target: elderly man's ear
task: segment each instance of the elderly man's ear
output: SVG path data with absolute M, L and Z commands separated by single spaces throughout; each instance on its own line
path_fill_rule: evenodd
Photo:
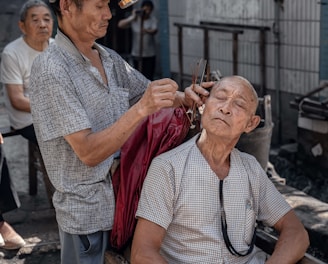
M 244 132 L 247 133 L 251 132 L 253 130 L 259 125 L 261 118 L 261 117 L 257 115 L 253 115 L 250 120 Z

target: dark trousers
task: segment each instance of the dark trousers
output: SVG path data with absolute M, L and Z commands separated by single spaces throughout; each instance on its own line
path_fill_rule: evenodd
M 17 193 L 11 180 L 7 164 L 6 159 L 4 156 L 4 154 L 1 144 L 0 147 L 0 171 L 1 169 L 0 176 L 0 222 L 2 218 L 2 214 L 13 210 L 19 207 L 20 205 L 19 199 Z
M 21 129 L 17 129 L 16 131 L 22 136 L 26 139 L 32 142 L 38 146 L 37 138 L 36 137 L 34 128 L 33 124 L 30 125 Z
M 154 56 L 152 57 L 145 57 L 141 59 L 141 61 L 140 62 L 138 57 L 133 57 L 133 62 L 134 68 L 140 71 L 139 66 L 141 67 L 141 72 L 147 79 L 152 80 L 153 80 L 155 71 L 156 64 L 156 57 Z M 141 65 L 138 64 L 141 63 Z
M 61 247 L 61 264 L 81 264 L 104 263 L 105 252 L 107 248 L 109 239 L 108 236 L 110 231 L 100 231 L 90 234 L 86 235 L 82 235 L 70 234 L 63 231 L 59 225 L 59 232 Z

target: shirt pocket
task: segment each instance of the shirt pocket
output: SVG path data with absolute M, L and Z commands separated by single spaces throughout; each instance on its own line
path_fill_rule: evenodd
M 248 199 L 246 200 L 245 211 L 245 224 L 244 237 L 244 241 L 249 245 L 251 244 L 255 229 L 256 223 L 256 214 L 254 210 L 254 205 L 252 201 L 253 200 Z

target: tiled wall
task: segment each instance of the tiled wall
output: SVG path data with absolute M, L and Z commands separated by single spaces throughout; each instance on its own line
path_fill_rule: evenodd
M 315 0 L 284 0 L 280 9 L 280 35 L 280 56 L 276 57 L 278 51 L 274 32 L 276 4 L 275 0 L 204 0 L 200 1 L 194 0 L 169 0 L 170 30 L 170 52 L 171 70 L 174 74 L 179 72 L 178 59 L 178 47 L 177 28 L 173 24 L 177 22 L 182 23 L 199 24 L 200 20 L 248 25 L 265 26 L 270 27 L 270 31 L 266 34 L 266 89 L 272 96 L 272 107 L 276 124 L 275 131 L 279 126 L 284 141 L 296 137 L 298 112 L 289 108 L 289 102 L 283 99 L 292 98 L 297 95 L 306 93 L 319 85 L 320 20 L 321 5 Z M 260 84 L 261 74 L 259 64 L 259 33 L 255 31 L 245 30 L 243 35 L 239 35 L 238 74 L 243 75 L 255 84 Z M 210 61 L 211 69 L 218 68 L 225 75 L 232 75 L 232 49 L 231 34 L 212 32 L 210 34 Z M 201 31 L 193 29 L 184 29 L 183 33 L 184 55 L 184 73 L 187 74 L 193 63 L 203 56 L 203 39 Z M 279 76 L 277 72 L 275 66 L 280 59 Z M 276 98 L 278 88 L 280 99 Z M 280 79 L 280 83 L 276 81 L 278 75 Z
M 320 32 L 320 5 L 314 0 L 285 0 L 280 13 L 280 29 L 281 51 L 280 55 L 281 91 L 293 93 L 303 93 L 319 84 L 319 54 Z M 273 29 L 275 13 L 275 0 L 252 0 L 248 1 L 238 0 L 209 0 L 205 1 L 187 0 L 169 0 L 170 29 L 171 71 L 178 72 L 177 49 L 177 28 L 172 24 L 176 22 L 198 24 L 200 20 L 219 22 L 266 26 L 272 28 L 267 34 L 267 83 L 267 89 L 275 89 L 274 75 L 275 55 L 275 50 Z M 259 61 L 258 42 L 258 32 L 247 30 L 239 37 L 239 62 L 238 73 L 248 78 L 254 83 L 258 83 L 260 79 L 258 65 Z M 232 74 L 232 55 L 231 34 L 221 33 L 210 31 L 211 42 L 210 47 L 210 54 L 211 68 L 219 68 L 224 75 Z M 202 31 L 193 29 L 184 29 L 184 70 L 188 70 L 192 62 L 203 55 Z

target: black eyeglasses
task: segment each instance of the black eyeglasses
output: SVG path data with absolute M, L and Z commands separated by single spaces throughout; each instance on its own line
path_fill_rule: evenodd
M 252 251 L 254 247 L 256 235 L 256 226 L 255 224 L 252 240 L 248 250 L 246 253 L 241 253 L 236 250 L 232 245 L 228 235 L 227 229 L 226 214 L 225 216 L 223 197 L 223 180 L 220 180 L 220 184 L 219 186 L 220 192 L 219 196 L 220 200 L 221 212 L 221 225 L 224 241 L 226 245 L 226 246 L 231 254 L 236 256 L 240 256 L 240 257 L 249 255 Z

